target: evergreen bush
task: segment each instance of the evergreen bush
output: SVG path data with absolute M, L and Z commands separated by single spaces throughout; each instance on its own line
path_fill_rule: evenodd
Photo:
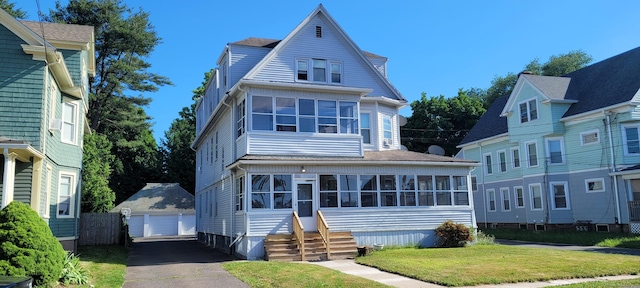
M 463 224 L 455 223 L 450 220 L 448 220 L 435 229 L 435 234 L 439 237 L 441 241 L 439 247 L 462 247 L 468 242 L 473 240 L 471 230 Z
M 21 276 L 31 276 L 37 286 L 44 286 L 53 284 L 60 278 L 66 253 L 60 243 L 53 235 L 46 222 L 40 218 L 36 211 L 32 210 L 29 205 L 14 201 L 0 211 L 0 275 Z

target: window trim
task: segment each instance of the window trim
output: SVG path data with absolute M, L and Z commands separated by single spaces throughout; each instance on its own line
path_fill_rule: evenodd
M 551 199 L 551 205 L 553 210 L 571 210 L 570 200 L 569 196 L 568 183 L 567 181 L 550 181 L 549 184 L 549 191 Z M 564 196 L 566 204 L 566 207 L 562 207 L 558 208 L 556 203 L 554 187 L 559 185 L 563 186 L 564 190 Z
M 492 175 L 493 173 L 493 166 L 492 168 L 493 163 L 492 158 L 492 153 L 490 152 L 488 152 L 483 154 L 483 162 L 484 174 L 487 175 Z M 488 158 L 489 161 L 487 161 Z
M 595 129 L 586 131 L 580 133 L 580 136 L 581 146 L 586 146 L 590 145 L 599 144 L 600 142 L 600 133 L 599 129 Z M 594 142 L 585 143 L 584 138 L 585 135 L 589 134 L 593 134 L 594 132 L 596 135 L 596 141 Z
M 640 153 L 630 153 L 629 151 L 627 135 L 627 131 L 626 130 L 630 128 L 635 128 L 638 132 L 638 140 L 640 143 L 640 125 L 621 125 L 622 138 L 623 150 L 624 156 L 640 156 Z
M 511 161 L 512 159 L 511 167 L 514 169 L 521 168 L 521 156 L 519 152 L 519 147 L 511 147 L 510 150 Z M 517 155 L 517 162 L 516 160 L 513 155 Z M 517 163 L 517 166 L 516 164 Z
M 605 183 L 604 178 L 592 178 L 588 179 L 585 179 L 585 189 L 586 193 L 598 193 L 605 192 Z M 601 182 L 602 184 L 602 189 L 596 190 L 590 190 L 589 187 L 589 183 L 591 182 Z
M 360 111 L 359 115 L 360 135 L 362 136 L 362 140 L 364 145 L 373 145 L 372 136 L 371 130 L 372 132 L 371 117 L 372 113 L 367 111 L 367 112 Z M 365 136 L 364 138 L 362 131 L 365 130 L 369 131 L 369 141 L 365 143 Z M 363 128 L 363 124 L 365 123 L 362 116 L 367 114 L 368 120 L 366 123 L 368 126 L 367 128 Z
M 549 165 L 561 165 L 566 164 L 565 150 L 564 145 L 564 141 L 562 137 L 551 137 L 553 138 L 549 138 L 545 139 L 546 145 L 546 156 L 548 160 Z M 561 162 L 557 163 L 552 162 L 551 157 L 551 150 L 550 143 L 553 141 L 558 141 L 560 146 L 561 160 Z
M 497 210 L 497 204 L 496 200 L 495 189 L 488 189 L 486 190 L 487 194 L 486 202 L 487 204 L 487 211 L 490 212 L 496 212 Z M 493 198 L 493 210 L 491 207 L 491 203 L 492 199 L 490 198 Z M 490 196 L 492 195 L 493 197 Z
M 523 208 L 526 206 L 525 201 L 524 191 L 523 186 L 515 186 L 513 187 L 514 193 L 515 207 L 518 208 Z M 522 204 L 521 206 L 518 200 L 520 198 L 517 192 L 519 190 L 522 194 Z
M 527 167 L 531 168 L 540 166 L 539 165 L 539 156 L 538 158 L 539 153 L 537 147 L 537 141 L 535 140 L 531 141 L 529 141 L 524 143 L 527 157 L 526 159 L 527 163 Z M 533 144 L 535 147 L 535 156 L 536 164 L 534 165 L 531 164 L 531 157 L 529 147 L 530 144 Z
M 74 145 L 78 145 L 78 126 L 79 122 L 78 119 L 79 111 L 79 107 L 78 103 L 70 101 L 64 101 L 62 104 L 62 117 L 61 115 L 62 126 L 60 140 L 63 143 Z M 72 117 L 73 122 L 69 122 L 64 120 L 65 111 L 69 107 L 73 107 L 73 113 Z M 72 135 L 71 135 L 73 139 L 70 141 L 64 137 L 67 124 L 70 124 L 72 127 Z
M 246 133 L 246 99 L 242 99 L 236 106 L 236 138 L 240 137 Z
M 544 205 L 542 189 L 542 185 L 538 183 L 529 184 L 529 186 L 530 202 L 530 207 L 532 211 L 539 211 L 544 210 Z M 532 189 L 533 187 L 537 187 L 539 192 L 540 198 L 540 208 L 536 208 L 534 207 L 535 203 L 534 198 L 534 194 Z
M 501 187 L 500 189 L 501 203 L 502 201 L 501 210 L 504 212 L 508 212 L 512 210 L 511 208 L 510 191 L 508 187 Z M 505 209 L 506 204 L 508 204 L 508 209 Z M 506 190 L 506 194 L 505 192 Z
M 296 82 L 324 83 L 334 85 L 340 85 L 344 84 L 344 64 L 342 61 L 323 58 L 295 58 L 295 73 L 294 78 Z M 324 61 L 324 81 L 320 80 L 315 80 L 314 69 L 314 60 Z M 338 83 L 333 81 L 333 70 L 332 72 L 333 65 L 339 65 L 339 79 Z M 306 70 L 300 70 L 301 63 L 306 63 L 307 67 L 306 72 L 306 79 L 301 79 L 300 75 L 304 75 L 301 72 Z
M 70 172 L 59 172 L 58 181 L 57 197 L 56 210 L 56 218 L 60 219 L 75 218 L 75 190 L 77 174 Z M 61 201 L 60 197 L 61 195 L 61 187 L 62 181 L 61 181 L 64 176 L 70 178 L 69 189 L 69 211 L 68 215 L 60 214 L 60 210 L 59 208 Z
M 389 147 L 393 145 L 394 145 L 394 140 L 395 136 L 394 129 L 394 119 L 393 115 L 384 113 L 382 115 L 382 134 L 383 146 L 385 147 Z M 389 123 L 390 125 L 389 130 L 385 129 L 385 120 L 389 119 Z M 390 134 L 390 138 L 385 137 L 385 132 L 386 132 L 389 131 L 391 135 Z
M 502 149 L 503 150 L 498 150 L 497 152 L 499 163 L 499 173 L 506 173 L 508 164 L 507 163 L 507 157 L 506 150 Z
M 538 102 L 536 98 L 534 97 L 535 98 L 531 98 L 518 102 L 517 106 L 520 118 L 519 117 L 520 124 L 522 124 L 530 122 L 539 119 L 539 111 L 537 103 Z M 525 104 L 527 109 L 526 110 L 526 117 L 527 117 L 525 121 L 523 121 L 521 105 Z M 532 113 L 531 104 L 532 102 L 535 103 L 535 112 L 536 110 L 535 118 L 532 117 Z

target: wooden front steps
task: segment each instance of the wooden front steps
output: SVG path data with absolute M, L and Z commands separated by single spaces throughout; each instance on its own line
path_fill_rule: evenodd
M 319 232 L 305 232 L 305 261 L 319 261 L 331 259 L 342 259 L 353 258 L 357 251 L 357 246 L 355 241 L 350 232 L 330 232 L 330 256 L 327 258 L 327 252 Z M 269 261 L 301 261 L 302 257 L 296 243 L 295 235 L 291 234 L 276 234 L 267 236 L 264 242 L 265 250 L 265 258 Z

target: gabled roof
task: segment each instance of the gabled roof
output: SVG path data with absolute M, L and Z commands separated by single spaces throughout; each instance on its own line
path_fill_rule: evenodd
M 187 214 L 191 214 L 195 213 L 195 197 L 184 189 L 177 183 L 148 183 L 142 189 L 112 209 L 111 212 L 120 213 L 123 208 L 131 208 L 131 215 L 156 214 L 175 214 L 180 213 Z
M 563 77 L 543 76 L 539 75 L 521 74 L 521 78 L 525 79 L 542 93 L 549 98 L 559 100 L 564 99 L 569 85 L 571 80 L 570 78 Z
M 579 101 L 570 107 L 563 117 L 572 116 L 626 102 L 631 101 L 640 88 L 640 47 L 634 49 L 612 57 L 586 67 L 563 76 L 571 78 L 571 83 L 567 91 L 566 99 L 573 99 Z
M 464 138 L 458 146 L 459 147 L 466 144 L 507 133 L 508 133 L 507 117 L 501 117 L 500 115 L 507 102 L 507 96 L 496 99 Z
M 24 25 L 42 37 L 49 41 L 53 40 L 62 41 L 66 41 L 82 43 L 92 43 L 94 30 L 92 26 L 69 24 L 65 24 L 45 22 L 38 22 L 22 20 L 18 20 Z M 44 37 L 42 33 L 42 28 L 44 28 Z
M 393 95 L 398 100 L 407 102 L 406 100 L 400 93 L 371 63 L 365 54 L 347 34 L 326 10 L 322 4 L 319 4 L 317 8 L 312 11 L 300 24 L 281 41 L 275 45 L 273 49 L 244 76 L 243 79 L 250 79 L 272 60 L 299 32 L 316 16 L 320 14 L 324 15 L 328 22 L 338 33 L 339 37 L 343 37 L 346 46 L 353 50 L 355 54 L 359 57 L 362 63 L 366 63 L 365 67 L 370 70 L 372 74 L 379 78 L 382 84 L 395 94 Z M 248 38 L 251 39 L 260 39 L 258 38 Z M 242 79 L 237 85 L 239 85 Z
M 283 40 L 270 39 L 266 38 L 251 37 L 242 40 L 230 43 L 231 44 L 249 46 L 256 47 L 273 48 Z M 372 58 L 376 58 L 387 59 L 387 57 L 382 56 L 366 51 L 362 51 L 367 57 Z

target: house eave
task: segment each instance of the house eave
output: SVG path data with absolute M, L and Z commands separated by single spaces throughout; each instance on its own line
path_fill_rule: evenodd
M 539 103 L 546 104 L 550 103 L 565 104 L 571 104 L 578 103 L 578 100 L 560 99 L 547 99 L 542 101 Z
M 361 96 L 365 96 L 374 90 L 370 88 L 350 87 L 330 85 L 324 85 L 300 83 L 280 82 L 258 81 L 254 80 L 242 79 L 230 90 L 230 94 L 234 93 L 238 86 L 247 87 L 277 88 L 288 90 L 305 91 L 328 92 L 339 92 L 353 94 L 357 94 Z
M 305 165 L 309 166 L 314 165 L 333 165 L 337 166 L 360 165 L 388 165 L 411 166 L 435 166 L 458 167 L 476 167 L 481 165 L 477 162 L 448 162 L 436 161 L 432 162 L 422 161 L 398 161 L 380 160 L 376 161 L 358 160 L 329 159 L 325 160 L 320 158 L 314 161 L 304 160 L 239 160 L 227 166 L 227 169 L 233 169 L 240 165 Z
M 51 50 L 47 49 L 43 46 L 38 46 L 21 44 L 23 51 L 27 54 L 32 55 L 33 60 L 45 61 L 47 64 L 57 82 L 63 92 L 79 99 L 83 99 L 82 94 L 82 88 L 74 86 L 73 81 L 65 62 L 62 53 L 52 49 Z
M 29 158 L 32 157 L 40 159 L 44 159 L 46 157 L 42 153 L 29 144 L 23 143 L 0 143 L 0 150 L 8 149 L 8 153 L 14 153 L 18 156 L 18 160 L 25 162 L 30 162 Z
M 630 109 L 634 106 L 640 104 L 640 103 L 629 101 L 624 102 L 593 110 L 574 115 L 569 116 L 561 118 L 559 121 L 564 122 L 568 122 L 580 119 L 580 118 L 589 117 L 589 115 L 596 114 L 600 115 L 605 114 L 610 111 L 621 111 Z
M 483 142 L 489 142 L 502 140 L 499 138 L 503 138 L 503 137 L 508 139 L 509 133 L 507 132 L 505 133 L 504 133 L 489 137 L 474 141 L 463 144 L 457 145 L 456 148 L 460 148 L 460 149 L 476 145 L 481 146 L 479 145 Z
M 399 108 L 402 108 L 407 106 L 407 101 L 403 101 L 397 100 L 382 96 L 367 96 L 361 98 L 361 102 L 375 102 L 388 104 Z

